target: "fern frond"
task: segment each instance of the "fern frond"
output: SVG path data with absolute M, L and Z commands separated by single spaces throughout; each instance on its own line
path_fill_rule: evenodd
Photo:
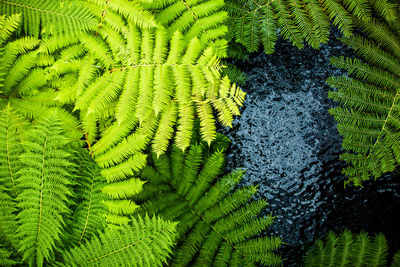
M 0 185 L 4 186 L 6 191 L 13 197 L 17 196 L 18 192 L 16 188 L 17 182 L 17 174 L 22 166 L 19 157 L 23 151 L 23 147 L 20 145 L 21 137 L 24 131 L 23 130 L 25 123 L 19 115 L 9 106 L 6 109 L 1 111 L 0 116 L 0 175 L 1 179 L 0 181 Z
M 100 237 L 94 237 L 88 242 L 64 253 L 63 258 L 63 265 L 68 266 L 122 266 L 128 263 L 140 266 L 146 265 L 149 266 L 160 266 L 167 261 L 170 253 L 174 238 L 176 223 L 165 221 L 160 218 L 150 218 L 147 216 L 143 218 L 132 219 L 132 226 L 126 226 L 114 229 L 100 235 Z
M 103 188 L 105 185 L 105 179 L 100 174 L 100 169 L 90 156 L 88 151 L 83 149 L 79 149 L 76 154 L 76 160 L 79 165 L 76 171 L 75 182 L 78 184 L 75 193 L 77 200 L 77 204 L 75 207 L 74 212 L 70 221 L 67 225 L 68 233 L 66 236 L 66 243 L 73 245 L 79 245 L 89 239 L 94 235 L 102 231 L 106 226 L 104 217 L 107 212 L 105 205 L 103 203 L 107 198 L 102 192 Z
M 201 145 L 192 145 L 188 151 L 182 152 L 178 147 L 174 147 L 167 153 L 158 158 L 154 155 L 154 164 L 145 168 L 141 173 L 142 177 L 148 182 L 143 185 L 143 191 L 133 197 L 143 202 L 140 209 L 142 213 L 159 214 L 168 219 L 180 221 L 178 229 L 178 242 L 174 252 L 174 258 L 170 261 L 170 266 L 220 266 L 221 260 L 226 265 L 233 266 L 236 259 L 238 264 L 246 264 L 267 263 L 273 265 L 281 264 L 281 258 L 273 252 L 280 247 L 282 243 L 279 238 L 257 237 L 260 233 L 270 226 L 273 220 L 273 216 L 257 217 L 266 205 L 265 201 L 249 202 L 256 190 L 255 186 L 245 187 L 233 192 L 236 185 L 240 182 L 243 172 L 239 171 L 217 178 L 223 172 L 224 162 L 224 157 L 221 152 L 213 150 L 213 145 L 208 152 L 201 147 L 209 145 L 203 144 Z M 216 143 L 215 148 L 220 146 Z
M 387 266 L 387 258 L 388 252 L 387 241 L 383 234 L 375 235 L 373 239 L 364 232 L 356 235 L 352 234 L 349 230 L 346 230 L 339 236 L 329 231 L 324 243 L 322 240 L 317 240 L 312 248 L 306 253 L 304 262 L 306 267 L 317 266 Z
M 391 265 L 391 267 L 393 267 L 400 266 L 400 251 L 397 251 L 394 256 L 393 261 Z
M 364 62 L 358 59 L 341 58 L 332 58 L 331 63 L 335 66 L 345 69 L 349 74 L 350 78 L 342 77 L 330 77 L 326 82 L 339 90 L 329 93 L 329 97 L 339 102 L 341 107 L 333 108 L 331 112 L 339 122 L 338 129 L 344 137 L 343 146 L 348 151 L 340 157 L 351 165 L 343 171 L 350 178 L 347 183 L 351 182 L 357 185 L 361 185 L 363 181 L 373 177 L 377 178 L 386 172 L 393 171 L 400 162 L 400 135 L 399 110 L 400 81 L 398 77 L 400 64 L 400 41 L 389 25 L 382 21 L 374 18 L 367 22 L 363 20 L 356 20 L 357 24 L 370 36 L 366 38 L 357 36 L 342 39 L 343 43 L 349 45 L 363 58 Z
M 21 15 L 19 14 L 9 15 L 8 17 L 4 15 L 0 17 L 0 45 L 4 45 L 3 44 L 17 29 L 20 24 L 21 20 Z
M 22 154 L 20 158 L 24 166 L 19 172 L 19 177 L 17 187 L 21 192 L 17 197 L 18 207 L 21 210 L 17 216 L 18 226 L 17 233 L 17 237 L 21 239 L 19 250 L 23 255 L 23 260 L 31 264 L 35 263 L 39 266 L 43 265 L 45 260 L 50 260 L 53 256 L 53 250 L 56 244 L 60 239 L 63 230 L 64 222 L 61 215 L 68 214 L 69 210 L 68 206 L 69 198 L 72 194 L 69 169 L 74 165 L 68 159 L 70 156 L 66 149 L 68 142 L 67 138 L 63 134 L 63 130 L 60 122 L 56 115 L 43 118 L 28 134 L 28 138 L 23 144 L 26 151 Z
M 144 6 L 152 9 L 159 10 L 156 15 L 157 22 L 166 27 L 171 38 L 176 31 L 183 33 L 185 41 L 188 42 L 195 37 L 199 38 L 201 41 L 202 47 L 211 46 L 214 48 L 214 52 L 220 57 L 226 56 L 226 43 L 223 39 L 227 32 L 227 28 L 224 23 L 227 17 L 227 13 L 223 11 L 224 3 L 222 0 L 209 0 L 191 1 L 183 2 L 175 0 L 171 1 L 161 1 L 161 3 L 155 2 Z
M 19 246 L 19 240 L 16 236 L 16 231 L 17 227 L 16 222 L 16 213 L 17 211 L 15 198 L 10 197 L 7 190 L 4 186 L 0 185 L 0 237 L 3 244 L 12 249 L 17 250 Z
M 388 21 L 394 21 L 396 18 L 396 13 L 395 9 L 396 5 L 386 0 L 371 0 L 371 2 L 374 8 L 378 13 L 379 14 Z
M 302 36 L 300 30 L 296 25 L 289 10 L 289 6 L 282 0 L 272 1 L 272 3 L 275 11 L 277 15 L 278 26 L 281 28 L 281 34 L 284 39 L 291 40 L 293 44 L 299 48 L 300 49 L 304 47 L 304 44 Z
M 14 252 L 10 251 L 6 248 L 4 248 L 1 244 L 0 246 L 0 265 L 3 266 L 13 266 L 17 264 L 18 262 L 14 260 L 11 256 L 13 253 Z
M 95 18 L 81 5 L 78 3 L 68 2 L 50 1 L 34 0 L 36 1 L 16 0 L 0 1 L 0 14 L 8 14 L 8 15 L 20 13 L 22 15 L 24 30 L 27 34 L 38 37 L 41 33 L 50 34 L 57 34 L 73 32 L 93 30 L 97 26 Z

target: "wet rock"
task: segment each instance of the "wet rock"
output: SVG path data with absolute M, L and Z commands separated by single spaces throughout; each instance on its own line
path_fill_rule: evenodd
M 341 138 L 336 129 L 336 123 L 327 111 L 335 104 L 327 98 L 327 92 L 332 89 L 324 83 L 329 76 L 344 74 L 341 70 L 332 68 L 329 64 L 330 56 L 352 55 L 351 50 L 343 48 L 338 40 L 333 40 L 318 51 L 310 48 L 299 50 L 287 42 L 279 40 L 274 55 L 255 54 L 245 63 L 238 63 L 249 78 L 243 88 L 247 93 L 241 116 L 235 119 L 232 129 L 223 129 L 222 132 L 232 139 L 232 144 L 227 154 L 227 165 L 229 169 L 242 168 L 247 169 L 243 184 L 258 184 L 259 191 L 257 197 L 266 197 L 270 205 L 267 212 L 276 216 L 275 222 L 269 230 L 269 234 L 281 236 L 287 246 L 282 250 L 283 256 L 290 259 L 285 264 L 289 266 L 296 266 L 305 244 L 309 244 L 312 240 L 323 236 L 328 230 L 339 231 L 347 227 L 355 231 L 365 230 L 371 232 L 385 232 L 394 247 L 400 248 L 399 238 L 400 232 L 391 213 L 398 212 L 400 207 L 399 184 L 395 175 L 388 175 L 376 182 L 365 183 L 364 189 L 350 187 L 344 190 L 343 183 L 346 179 L 340 174 L 344 164 L 337 160 L 341 152 L 340 143 Z

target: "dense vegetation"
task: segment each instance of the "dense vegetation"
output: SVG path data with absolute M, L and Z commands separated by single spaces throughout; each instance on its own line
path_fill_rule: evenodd
M 400 82 L 398 76 L 400 68 L 400 7 L 390 0 L 225 0 L 106 0 L 72 1 L 46 0 L 0 0 L 0 265 L 67 265 L 120 266 L 124 265 L 229 266 L 281 265 L 282 259 L 276 252 L 283 242 L 265 232 L 273 220 L 273 215 L 265 215 L 266 201 L 250 201 L 257 187 L 238 187 L 243 172 L 224 173 L 224 154 L 228 140 L 216 132 L 217 121 L 223 126 L 232 126 L 234 116 L 238 116 L 246 94 L 235 84 L 237 71 L 227 69 L 225 61 L 228 57 L 245 58 L 247 52 L 257 52 L 261 43 L 266 53 L 273 53 L 278 34 L 300 48 L 307 44 L 316 49 L 328 41 L 331 23 L 339 28 L 343 35 L 342 42 L 354 49 L 359 57 L 354 59 L 332 58 L 332 64 L 348 71 L 348 76 L 328 78 L 328 83 L 339 90 L 329 94 L 341 104 L 332 110 L 344 139 L 343 147 L 347 152 L 341 157 L 350 164 L 344 171 L 350 183 L 361 185 L 363 181 L 394 170 L 400 162 Z M 329 248 L 335 248 L 336 237 L 330 233 Z M 366 235 L 360 235 L 361 244 L 370 242 Z M 378 236 L 372 243 L 383 244 L 382 237 Z M 355 28 L 364 34 L 353 35 Z M 341 240 L 337 246 L 344 246 Z

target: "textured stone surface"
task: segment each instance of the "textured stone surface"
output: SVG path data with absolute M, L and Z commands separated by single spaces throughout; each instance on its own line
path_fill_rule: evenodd
M 248 78 L 243 88 L 247 93 L 241 117 L 236 118 L 232 129 L 222 129 L 231 138 L 232 144 L 227 155 L 227 164 L 229 169 L 241 167 L 247 169 L 244 184 L 259 184 L 259 192 L 257 197 L 267 197 L 270 207 L 268 211 L 277 217 L 269 233 L 281 236 L 288 245 L 283 251 L 285 257 L 291 258 L 286 265 L 294 265 L 295 258 L 303 245 L 331 230 L 338 230 L 348 227 L 356 231 L 363 229 L 371 232 L 378 231 L 390 233 L 388 229 L 392 227 L 393 242 L 398 242 L 399 230 L 395 223 L 394 212 L 398 212 L 400 206 L 399 183 L 391 182 L 396 180 L 392 175 L 376 183 L 366 183 L 365 189 L 351 187 L 343 189 L 344 178 L 341 174 L 341 168 L 345 165 L 337 160 L 340 153 L 340 137 L 336 129 L 336 123 L 327 111 L 333 104 L 327 97 L 327 92 L 331 89 L 325 83 L 326 78 L 332 75 L 340 75 L 342 72 L 329 66 L 329 58 L 333 55 L 351 55 L 351 51 L 342 47 L 338 41 L 333 41 L 318 51 L 308 48 L 301 50 L 293 47 L 287 42 L 282 41 L 277 44 L 277 51 L 272 55 L 258 54 L 251 56 L 249 62 L 237 64 L 244 70 Z M 381 220 L 384 216 L 388 216 L 386 221 Z

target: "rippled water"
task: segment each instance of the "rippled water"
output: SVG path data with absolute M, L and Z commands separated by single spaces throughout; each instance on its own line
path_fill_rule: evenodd
M 400 211 L 400 187 L 396 175 L 388 176 L 376 183 L 366 183 L 365 188 L 343 188 L 344 177 L 340 174 L 344 163 L 338 162 L 340 151 L 340 137 L 337 131 L 335 122 L 328 112 L 333 103 L 327 97 L 327 92 L 331 89 L 325 83 L 326 78 L 332 75 L 340 75 L 342 72 L 329 66 L 329 56 L 334 55 L 351 55 L 351 51 L 343 48 L 338 41 L 333 41 L 318 51 L 310 49 L 298 50 L 286 42 L 278 42 L 276 54 L 268 55 L 262 53 L 252 56 L 248 63 L 242 63 L 242 67 L 249 78 L 243 88 L 247 93 L 242 116 L 236 119 L 232 130 L 223 130 L 233 141 L 226 159 L 229 169 L 241 167 L 247 169 L 244 184 L 259 184 L 258 197 L 267 197 L 271 207 L 267 210 L 277 217 L 269 233 L 281 236 L 288 245 L 282 252 L 284 257 L 291 257 L 287 265 L 295 265 L 294 261 L 303 245 L 331 230 L 337 231 L 346 227 L 358 231 L 363 228 L 370 232 L 382 231 L 388 234 L 393 247 L 399 248 L 400 230 L 394 216 Z

